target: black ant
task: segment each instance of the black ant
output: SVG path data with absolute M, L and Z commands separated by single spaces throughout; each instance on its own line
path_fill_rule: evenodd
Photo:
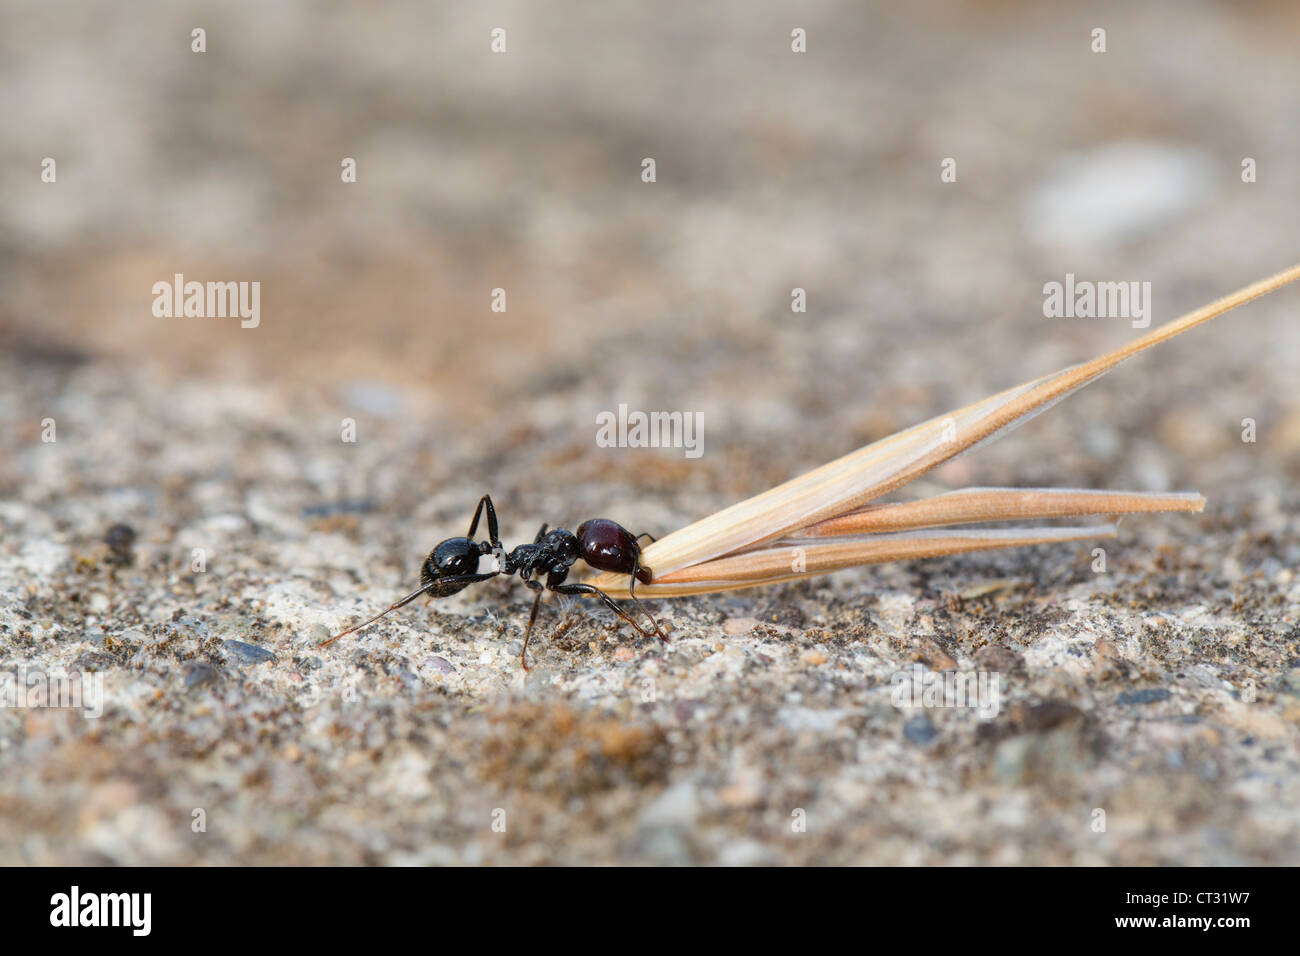
M 653 572 L 640 564 L 640 537 L 653 538 L 646 534 L 635 536 L 611 519 L 594 519 L 581 523 L 574 532 L 542 525 L 532 544 L 523 544 L 506 554 L 498 535 L 498 520 L 492 500 L 486 493 L 480 500 L 466 536 L 446 539 L 433 549 L 422 564 L 420 588 L 396 602 L 375 617 L 346 630 L 322 643 L 322 647 L 365 627 L 426 593 L 432 597 L 447 597 L 472 584 L 503 574 L 518 574 L 528 587 L 537 592 L 526 630 L 520 664 L 527 671 L 526 652 L 544 590 L 566 595 L 593 594 L 643 636 L 657 635 L 665 644 L 669 641 L 656 620 L 634 596 L 635 583 L 650 584 Z M 653 631 L 644 630 L 611 596 L 591 585 L 564 581 L 578 558 L 597 570 L 629 574 L 629 597 L 652 623 Z M 477 573 L 480 558 L 490 553 L 496 556 L 498 568 L 486 573 Z M 473 540 L 484 508 L 487 515 L 488 541 Z M 545 574 L 545 584 L 532 578 Z

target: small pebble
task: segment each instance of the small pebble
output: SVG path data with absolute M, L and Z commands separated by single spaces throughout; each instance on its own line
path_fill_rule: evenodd
M 298 643 L 302 645 L 313 646 L 318 646 L 329 639 L 332 635 L 328 627 L 321 623 L 317 623 L 305 631 L 299 632 Z
M 920 714 L 910 718 L 904 723 L 903 730 L 904 737 L 911 742 L 923 746 L 927 745 L 939 736 L 928 715 Z
M 451 663 L 441 656 L 434 656 L 427 659 L 426 665 L 435 670 L 444 674 L 456 672 L 456 668 Z
M 241 663 L 251 665 L 275 659 L 275 654 L 265 649 L 239 640 L 228 639 L 223 642 L 223 648 L 235 656 Z
M 1154 703 L 1170 699 L 1172 692 L 1163 688 L 1152 688 L 1125 692 L 1118 695 L 1117 702 L 1123 705 Z
M 118 523 L 111 526 L 106 532 L 103 540 L 109 549 L 111 562 L 120 566 L 128 566 L 134 562 L 133 544 L 136 538 L 136 531 L 130 526 L 123 523 Z
M 1023 674 L 1025 670 L 1025 663 L 1023 658 L 1020 654 L 1008 647 L 1001 645 L 986 645 L 975 652 L 974 661 L 980 670 L 1008 674 Z
M 218 670 L 208 662 L 199 661 L 191 664 L 186 673 L 183 684 L 185 691 L 215 683 L 220 675 Z

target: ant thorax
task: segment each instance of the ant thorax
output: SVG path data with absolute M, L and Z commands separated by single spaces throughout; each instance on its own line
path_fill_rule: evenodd
M 500 572 L 508 575 L 518 573 L 525 577 L 567 570 L 581 557 L 582 551 L 577 538 L 569 531 L 562 529 L 554 529 L 547 532 L 533 543 L 519 545 L 507 554 L 503 548 L 492 551 L 497 557 Z

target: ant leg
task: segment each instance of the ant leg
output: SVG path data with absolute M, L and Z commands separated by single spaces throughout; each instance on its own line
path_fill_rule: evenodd
M 646 630 L 640 625 L 610 596 L 596 587 L 582 583 L 565 583 L 550 586 L 550 590 L 567 595 L 593 594 L 597 596 L 604 604 L 635 629 L 642 636 L 662 636 Z M 656 621 L 656 630 L 658 626 Z
M 526 662 L 526 652 L 543 594 L 542 586 L 538 582 L 532 581 L 524 581 L 528 586 L 534 589 L 537 593 L 530 615 L 521 652 L 521 665 L 526 672 L 530 669 Z
M 549 527 L 548 523 L 543 523 L 533 542 L 535 544 L 540 543 L 543 537 L 546 533 Z
M 638 580 L 636 575 L 640 568 L 639 563 L 634 569 L 631 575 L 629 583 L 629 597 L 640 612 L 646 615 L 653 625 L 655 633 L 664 644 L 670 643 L 669 639 L 664 633 L 656 618 L 647 610 L 635 596 L 634 592 L 635 586 Z
M 656 538 L 652 535 L 646 532 L 642 532 L 636 536 L 636 541 L 639 542 L 641 538 L 646 538 L 652 543 L 656 542 Z
M 473 539 L 483 510 L 486 506 L 488 526 L 489 543 L 495 548 L 500 546 L 497 515 L 490 495 L 486 494 L 480 499 L 466 537 Z

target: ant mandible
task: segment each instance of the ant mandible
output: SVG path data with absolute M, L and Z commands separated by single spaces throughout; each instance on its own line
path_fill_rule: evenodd
M 537 594 L 530 614 L 521 655 L 521 665 L 527 671 L 526 652 L 544 590 L 566 595 L 593 594 L 643 636 L 656 636 L 666 644 L 668 639 L 655 619 L 634 596 L 635 583 L 650 584 L 653 572 L 640 564 L 640 538 L 650 535 L 634 535 L 611 519 L 594 519 L 579 524 L 575 533 L 543 524 L 532 544 L 523 544 L 506 553 L 498 536 L 498 520 L 492 500 L 486 493 L 480 500 L 466 536 L 448 538 L 436 546 L 422 563 L 420 588 L 401 599 L 377 615 L 321 643 L 322 648 L 365 627 L 424 594 L 446 598 L 472 584 L 503 574 L 518 574 L 523 582 Z M 629 597 L 652 623 L 653 631 L 644 630 L 611 596 L 591 585 L 565 581 L 572 566 L 579 558 L 597 570 L 629 574 Z M 497 557 L 497 569 L 478 574 L 479 559 L 491 552 Z M 477 541 L 473 539 L 484 509 L 487 515 L 488 541 Z M 545 575 L 545 583 L 533 579 Z

